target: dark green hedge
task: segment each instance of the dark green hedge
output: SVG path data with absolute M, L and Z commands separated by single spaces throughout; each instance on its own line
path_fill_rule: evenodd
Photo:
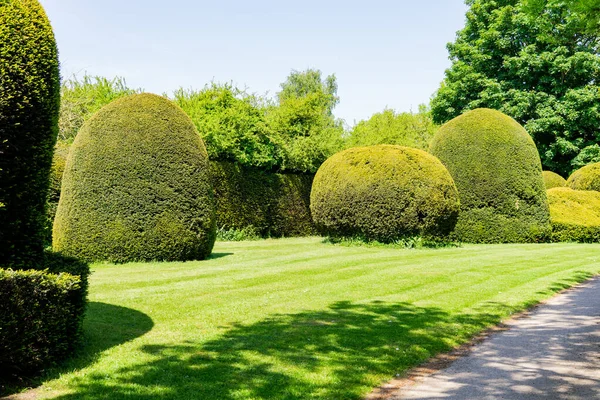
M 533 141 L 524 128 L 513 119 L 498 111 L 487 109 L 476 109 L 454 119 L 442 126 L 433 139 L 430 149 L 431 153 L 438 157 L 447 168 L 454 179 L 460 195 L 461 209 L 459 219 L 452 237 L 456 240 L 480 243 L 524 242 L 537 241 L 549 231 L 549 211 L 539 154 Z
M 56 254 L 47 254 L 45 262 L 41 264 L 45 270 L 14 271 L 10 269 L 0 269 L 0 345 L 0 377 L 9 380 L 14 377 L 20 377 L 39 372 L 42 368 L 71 354 L 81 340 L 82 326 L 86 306 L 87 284 L 89 269 L 87 264 Z
M 58 58 L 56 45 L 52 29 L 44 11 L 37 0 L 2 0 L 0 4 L 0 264 L 17 267 L 40 262 L 42 258 L 45 238 L 46 217 L 45 208 L 49 174 L 54 144 L 57 138 L 60 89 Z
M 311 195 L 311 211 L 316 225 L 323 234 L 335 237 L 346 237 L 361 236 L 368 240 L 388 242 L 414 235 L 445 237 L 453 230 L 458 216 L 459 202 L 457 189 L 448 171 L 437 158 L 423 151 L 400 146 L 379 145 L 375 146 L 354 148 L 338 153 L 327 160 L 316 174 Z
M 543 171 L 543 176 L 544 182 L 546 189 L 549 189 L 557 187 L 564 187 L 567 185 L 567 181 L 561 176 L 551 171 Z
M 585 166 L 577 170 L 571 174 L 567 181 L 567 186 L 575 190 L 581 190 L 585 191 L 589 190 L 600 191 L 600 163 L 593 163 Z
M 282 237 L 299 236 L 308 236 L 315 233 L 310 213 L 310 192 L 313 176 L 309 174 L 277 174 L 256 169 L 229 162 L 210 162 L 211 168 L 212 183 L 215 190 L 217 227 L 223 230 L 253 228 L 262 236 Z
M 580 242 L 593 243 L 600 242 L 600 192 L 596 191 L 586 191 L 574 190 L 564 187 L 548 189 L 548 196 L 552 227 L 551 241 L 558 242 Z
M 210 183 L 208 159 L 204 145 L 191 121 L 180 108 L 166 98 L 149 94 L 136 94 L 115 101 L 102 109 L 85 123 L 71 147 L 63 177 L 61 193 L 53 229 L 53 247 L 56 251 L 89 261 L 102 260 L 117 262 L 163 260 L 167 261 L 201 259 L 210 255 L 216 237 L 213 189 Z

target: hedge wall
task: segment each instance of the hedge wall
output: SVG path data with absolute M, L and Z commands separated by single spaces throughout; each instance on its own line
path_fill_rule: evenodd
M 600 192 L 594 191 L 585 191 L 573 190 L 569 188 L 553 188 L 548 191 L 552 229 L 551 240 L 557 242 L 600 242 Z
M 575 190 L 580 190 L 584 191 L 589 190 L 600 191 L 600 163 L 595 163 L 584 166 L 571 174 L 567 181 L 567 186 Z
M 45 229 L 47 222 L 45 210 L 46 196 L 54 143 L 57 137 L 60 94 L 59 70 L 57 49 L 52 29 L 44 11 L 37 0 L 2 0 L 0 4 L 0 264 L 17 267 L 40 262 L 43 256 Z
M 437 158 L 421 150 L 391 145 L 374 146 L 353 148 L 336 154 L 328 159 L 319 169 L 314 180 L 311 196 L 311 211 L 317 227 L 323 234 L 336 237 L 348 237 L 359 236 L 369 240 L 388 242 L 410 236 L 446 237 L 454 228 L 460 207 L 457 189 L 448 171 Z
M 14 271 L 10 269 L 0 269 L 0 304 L 2 308 L 0 315 L 0 377 L 7 381 L 14 377 L 20 378 L 38 372 L 44 367 L 71 354 L 81 340 L 82 326 L 86 306 L 87 282 L 89 271 L 88 265 L 79 261 L 56 254 L 49 253 L 41 265 L 42 270 Z
M 540 159 L 536 146 L 530 136 L 520 124 L 501 112 L 489 109 L 477 109 L 468 112 L 448 122 L 439 129 L 431 144 L 430 151 L 441 160 L 448 169 L 454 180 L 460 194 L 461 210 L 456 228 L 452 236 L 457 240 L 468 242 L 493 243 L 537 241 L 549 232 L 549 212 Z
M 241 229 L 252 227 L 262 236 L 284 237 L 297 236 L 308 236 L 315 233 L 310 213 L 310 193 L 313 177 L 309 174 L 277 174 L 258 169 L 240 166 L 238 163 L 214 161 L 210 162 L 212 182 L 215 191 L 216 205 L 216 224 L 219 229 Z
M 117 262 L 162 260 L 177 261 L 206 258 L 211 252 L 215 240 L 214 197 L 209 176 L 209 167 L 205 147 L 189 117 L 176 105 L 164 97 L 148 94 L 137 94 L 117 100 L 103 108 L 84 124 L 71 147 L 64 172 L 61 193 L 53 229 L 53 247 L 56 251 L 89 261 L 102 260 Z

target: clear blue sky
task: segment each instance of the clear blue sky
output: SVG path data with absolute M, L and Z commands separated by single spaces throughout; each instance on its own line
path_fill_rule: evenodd
M 169 93 L 180 87 L 201 88 L 210 81 L 231 82 L 252 92 L 274 95 L 292 69 L 318 68 L 326 75 L 336 74 L 341 101 L 334 113 L 350 125 L 388 107 L 401 111 L 417 110 L 419 103 L 427 103 L 443 78 L 444 70 L 450 65 L 445 44 L 454 40 L 456 31 L 463 28 L 466 8 L 462 0 L 307 0 L 301 1 L 239 0 L 202 1 L 186 0 L 40 0 L 52 23 L 58 42 L 63 76 L 85 73 L 109 77 L 123 76 L 131 87 L 141 87 L 150 92 Z

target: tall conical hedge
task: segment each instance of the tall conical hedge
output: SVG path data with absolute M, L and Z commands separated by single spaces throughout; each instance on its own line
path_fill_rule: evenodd
M 64 171 L 61 194 L 53 229 L 53 247 L 64 254 L 91 261 L 102 260 L 117 262 L 158 260 L 180 260 L 203 259 L 210 254 L 216 237 L 213 190 L 210 184 L 207 154 L 205 147 L 189 117 L 177 106 L 166 98 L 150 94 L 139 94 L 119 99 L 103 108 L 83 125 L 71 148 Z
M 1 0 L 0 5 L 0 265 L 25 266 L 40 262 L 43 256 L 44 230 L 46 222 L 45 207 L 53 149 L 57 137 L 60 90 L 59 70 L 57 49 L 52 29 L 44 11 L 37 0 Z
M 453 229 L 457 219 L 459 208 L 458 191 L 448 171 L 437 158 L 421 150 L 401 146 L 387 145 L 352 148 L 333 155 L 319 169 L 314 179 L 311 194 L 311 212 L 317 228 L 324 234 L 336 237 L 348 237 L 359 236 L 369 240 L 389 242 L 409 236 L 420 235 L 431 237 L 444 237 Z
M 460 196 L 461 210 L 454 234 L 455 239 L 467 242 L 493 243 L 534 241 L 549 231 L 549 211 L 539 154 L 532 139 L 522 126 L 513 119 L 501 112 L 489 109 L 477 109 L 468 112 L 448 122 L 439 129 L 430 146 L 430 152 L 439 158 L 448 169 L 456 184 Z

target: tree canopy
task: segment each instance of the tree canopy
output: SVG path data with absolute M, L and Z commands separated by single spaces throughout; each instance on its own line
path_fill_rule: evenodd
M 465 28 L 457 33 L 456 42 L 448 44 L 452 65 L 431 104 L 433 120 L 437 123 L 444 123 L 468 110 L 483 107 L 497 109 L 513 117 L 525 127 L 534 139 L 545 167 L 566 176 L 574 169 L 575 165 L 594 161 L 600 152 L 597 146 L 600 122 L 600 76 L 599 35 L 583 27 L 584 13 L 576 11 L 564 1 L 546 1 L 534 16 L 520 0 L 466 0 L 469 7 Z

